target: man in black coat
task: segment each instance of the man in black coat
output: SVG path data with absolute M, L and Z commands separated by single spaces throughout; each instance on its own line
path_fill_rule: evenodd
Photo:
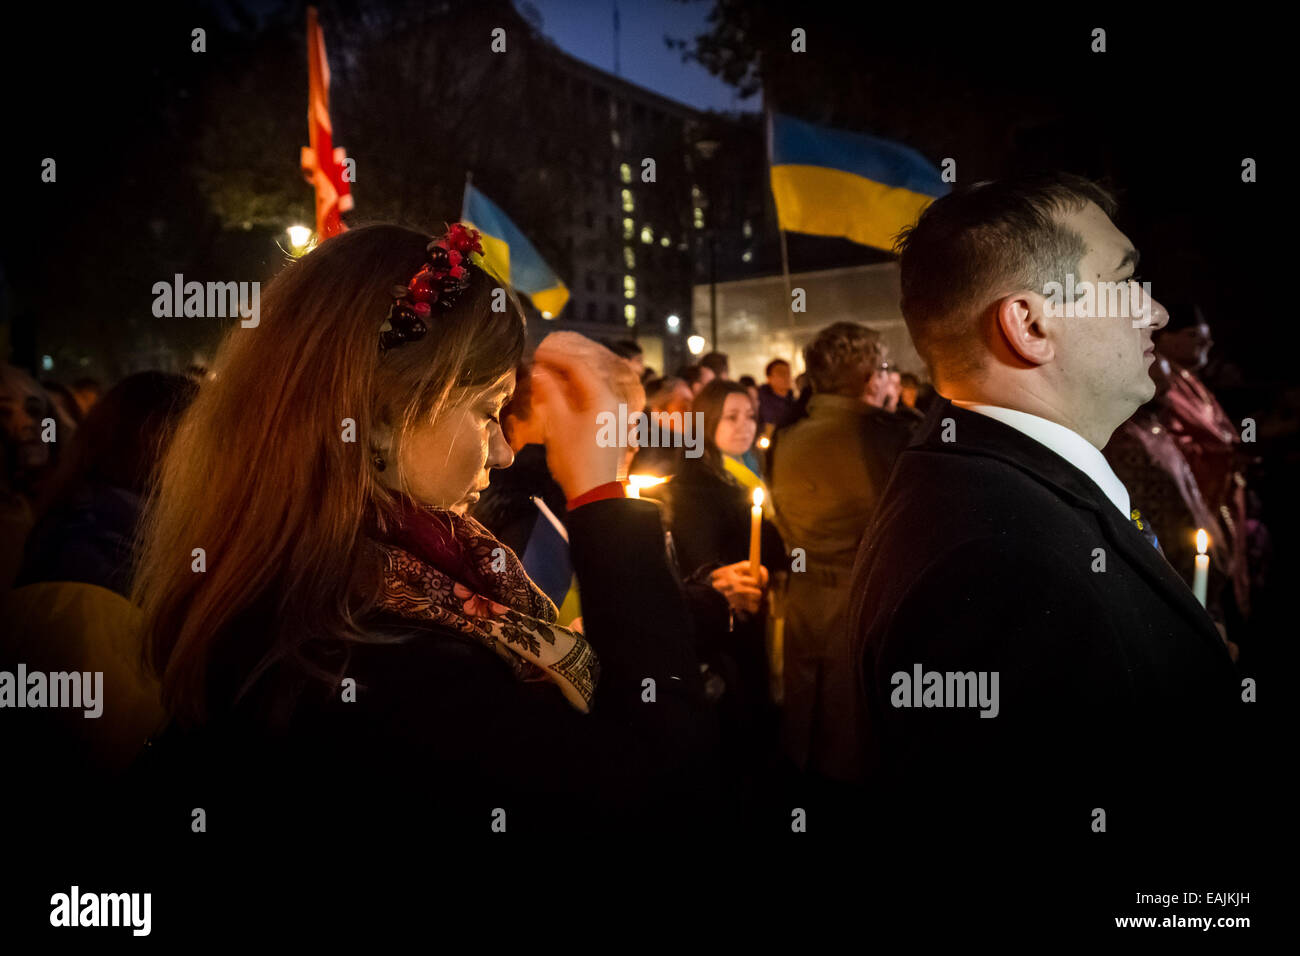
M 1140 511 L 1100 454 L 1111 433 L 1153 393 L 1151 333 L 1168 315 L 1132 278 L 1138 253 L 1109 219 L 1116 207 L 1108 194 L 1088 181 L 1056 176 L 1050 180 L 975 185 L 935 201 L 901 242 L 902 310 L 940 396 L 897 465 L 857 556 L 846 663 L 860 681 L 871 788 L 903 825 L 898 832 L 1036 840 L 1049 835 L 1085 840 L 1110 831 L 1132 836 L 1179 835 L 1191 820 L 1231 819 L 1215 801 L 1216 761 L 1231 753 L 1233 717 L 1245 706 L 1224 641 L 1185 583 L 1166 561 Z M 1104 282 L 1128 293 L 1107 298 Z

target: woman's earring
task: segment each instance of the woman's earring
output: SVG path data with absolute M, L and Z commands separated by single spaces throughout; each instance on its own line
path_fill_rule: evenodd
M 375 454 L 372 459 L 372 461 L 376 469 L 381 472 L 385 470 L 386 464 L 384 458 L 379 454 Z

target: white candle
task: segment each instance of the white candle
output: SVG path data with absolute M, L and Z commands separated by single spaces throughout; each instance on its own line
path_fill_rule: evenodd
M 1204 608 L 1207 598 L 1207 590 L 1209 559 L 1207 552 L 1208 544 L 1208 535 L 1204 529 L 1198 529 L 1196 536 L 1196 542 L 1198 553 L 1195 558 L 1195 567 L 1193 585 L 1193 591 L 1196 598 Z
M 756 579 L 760 579 L 760 555 L 762 508 L 764 493 L 762 487 L 756 487 L 753 492 L 753 505 L 751 509 L 751 526 L 749 555 L 750 573 Z

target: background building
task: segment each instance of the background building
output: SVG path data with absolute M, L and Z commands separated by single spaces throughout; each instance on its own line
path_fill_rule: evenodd
M 732 378 L 750 373 L 761 383 L 766 362 L 778 357 L 790 360 L 796 375 L 805 369 L 802 348 L 824 327 L 838 321 L 859 322 L 880 333 L 888 350 L 887 360 L 925 380 L 929 375 L 913 345 L 898 305 L 900 295 L 898 267 L 893 262 L 790 274 L 790 289 L 804 289 L 806 312 L 793 312 L 783 276 L 778 274 L 718 283 L 717 290 L 719 317 L 718 349 L 729 355 Z M 696 314 L 708 314 L 709 285 L 695 286 L 694 295 Z

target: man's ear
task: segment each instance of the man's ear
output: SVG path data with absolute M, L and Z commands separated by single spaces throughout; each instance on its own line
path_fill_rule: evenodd
M 995 304 L 993 321 L 1000 334 L 1001 345 L 1010 353 L 1009 358 L 1033 366 L 1044 365 L 1054 360 L 1055 348 L 1051 335 L 1055 330 L 1051 324 L 1063 320 L 1047 314 L 1043 297 L 1032 292 L 1022 291 L 1005 296 Z

